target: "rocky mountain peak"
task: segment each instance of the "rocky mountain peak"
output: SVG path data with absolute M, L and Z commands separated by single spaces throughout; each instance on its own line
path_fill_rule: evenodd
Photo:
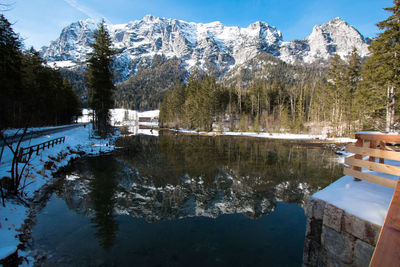
M 315 58 L 327 59 L 335 53 L 343 57 L 347 56 L 355 46 L 361 56 L 366 56 L 368 53 L 368 46 L 363 36 L 353 27 L 343 20 L 338 17 L 322 25 L 316 25 L 313 30 L 313 31 L 306 39 L 310 45 L 310 53 L 308 56 L 307 61 L 311 62 Z
M 296 40 L 291 42 L 287 42 L 282 45 L 281 52 L 281 59 L 289 63 L 301 62 L 310 63 L 318 61 L 326 61 L 335 54 L 337 54 L 343 58 L 350 54 L 355 46 L 360 56 L 364 57 L 368 55 L 368 42 L 356 29 L 345 21 L 338 17 L 326 23 L 321 25 L 315 25 L 311 34 L 303 40 Z
M 336 18 L 322 25 L 316 25 L 310 35 L 304 39 L 290 42 L 283 42 L 282 35 L 280 31 L 264 22 L 260 21 L 250 24 L 246 29 L 235 26 L 226 26 L 219 21 L 208 23 L 197 23 L 180 20 L 163 18 L 147 15 L 140 20 L 132 21 L 126 24 L 112 25 L 107 25 L 115 49 L 119 52 L 116 56 L 115 63 L 121 81 L 128 79 L 131 75 L 135 74 L 139 65 L 143 61 L 150 63 L 155 54 L 163 55 L 167 58 L 176 57 L 183 61 L 183 66 L 188 70 L 195 68 L 205 71 L 215 71 L 223 75 L 235 66 L 244 63 L 262 52 L 266 52 L 288 63 L 312 63 L 316 61 L 329 59 L 333 54 L 337 53 L 341 56 L 347 56 L 355 46 L 362 57 L 368 54 L 368 44 L 362 35 L 353 27 L 340 18 Z M 49 62 L 66 66 L 63 62 L 67 61 L 73 65 L 84 63 L 87 58 L 87 53 L 91 51 L 89 44 L 93 42 L 93 34 L 98 24 L 95 20 L 88 19 L 75 22 L 63 29 L 59 38 L 41 51 L 44 58 Z

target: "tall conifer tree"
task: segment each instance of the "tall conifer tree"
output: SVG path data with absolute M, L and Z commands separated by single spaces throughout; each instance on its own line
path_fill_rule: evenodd
M 111 39 L 105 25 L 104 19 L 99 25 L 99 27 L 94 34 L 95 43 L 91 44 L 93 50 L 89 55 L 87 72 L 88 76 L 88 83 L 90 90 L 89 106 L 94 110 L 94 119 L 93 123 L 95 128 L 98 132 L 103 137 L 109 133 L 110 129 L 110 115 L 109 111 L 113 106 L 113 94 L 114 88 L 112 71 L 110 69 L 114 52 L 111 47 L 112 45 Z
M 12 124 L 16 124 L 21 122 L 17 119 L 20 116 L 21 104 L 19 100 L 22 88 L 22 72 L 21 68 L 22 62 L 22 54 L 20 50 L 22 45 L 18 35 L 13 30 L 9 21 L 5 18 L 3 14 L 0 14 L 0 87 L 1 85 L 0 94 L 0 130 Z
M 367 61 L 364 67 L 363 77 L 366 84 L 366 90 L 374 91 L 372 95 L 378 95 L 382 97 L 375 99 L 371 105 L 375 106 L 374 110 L 378 110 L 383 107 L 386 111 L 386 123 L 385 127 L 387 132 L 393 130 L 395 119 L 395 112 L 396 108 L 395 104 L 395 100 L 398 95 L 398 91 L 400 87 L 400 0 L 393 0 L 394 6 L 389 8 L 384 9 L 392 13 L 387 19 L 378 23 L 377 25 L 379 29 L 384 30 L 372 43 L 370 47 L 371 56 Z

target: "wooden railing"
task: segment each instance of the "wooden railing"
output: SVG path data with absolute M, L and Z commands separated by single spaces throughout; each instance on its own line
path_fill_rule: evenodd
M 375 249 L 370 263 L 370 267 L 379 267 L 400 266 L 400 202 L 400 180 L 395 189 L 382 229 Z
M 36 153 L 36 155 L 39 155 L 40 150 L 45 150 L 46 147 L 50 149 L 50 146 L 54 147 L 54 145 L 60 144 L 65 142 L 65 136 L 54 139 L 35 145 L 28 147 L 25 148 L 21 147 L 19 152 L 18 155 L 18 162 L 24 162 L 28 160 L 29 160 L 33 153 Z
M 356 179 L 361 179 L 392 188 L 396 188 L 396 182 L 397 181 L 373 174 L 362 172 L 362 168 L 385 173 L 397 176 L 400 176 L 400 167 L 387 164 L 385 164 L 385 159 L 400 161 L 400 153 L 395 150 L 397 150 L 395 145 L 400 143 L 400 134 L 367 133 L 357 133 L 355 136 L 357 140 L 355 144 L 348 145 L 345 151 L 356 154 L 345 159 L 345 164 L 350 165 L 350 167 L 344 167 L 344 174 L 347 175 L 352 176 Z M 378 162 L 375 161 L 379 158 Z M 363 157 L 369 157 L 366 159 Z

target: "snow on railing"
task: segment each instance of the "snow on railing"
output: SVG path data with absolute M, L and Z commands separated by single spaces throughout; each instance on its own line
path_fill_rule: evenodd
M 353 176 L 356 180 L 360 179 L 388 187 L 392 188 L 396 188 L 396 181 L 392 179 L 383 177 L 386 174 L 394 175 L 398 177 L 400 176 L 400 166 L 385 164 L 385 159 L 400 161 L 400 153 L 393 144 L 400 144 L 400 134 L 386 134 L 378 132 L 360 132 L 355 135 L 357 141 L 355 144 L 351 144 L 346 147 L 345 151 L 356 154 L 345 159 L 345 164 L 350 165 L 350 166 L 344 168 L 344 174 L 346 175 Z M 368 169 L 368 170 L 380 172 L 380 173 L 373 172 L 375 174 L 362 172 L 362 168 Z M 379 158 L 379 162 L 375 161 Z

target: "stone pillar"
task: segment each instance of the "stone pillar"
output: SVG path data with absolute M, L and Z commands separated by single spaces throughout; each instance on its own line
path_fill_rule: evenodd
M 303 266 L 368 266 L 380 233 L 381 226 L 377 225 L 348 213 L 341 209 L 322 200 L 311 197 L 308 200 L 306 211 L 307 221 L 306 234 L 303 255 Z

